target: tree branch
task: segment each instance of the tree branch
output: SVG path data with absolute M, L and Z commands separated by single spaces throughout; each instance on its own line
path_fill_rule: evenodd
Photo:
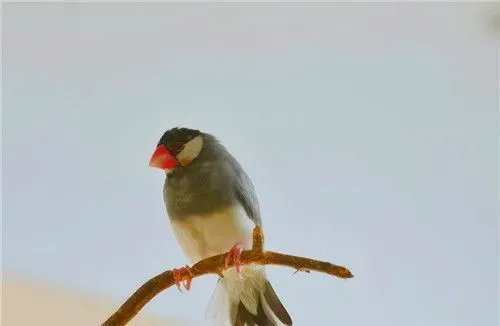
M 277 265 L 286 266 L 294 268 L 298 271 L 315 271 L 327 274 L 341 278 L 352 278 L 353 276 L 347 268 L 326 262 L 269 251 L 263 251 L 263 244 L 264 241 L 262 229 L 257 226 L 253 232 L 253 241 L 252 250 L 246 250 L 242 252 L 241 259 L 241 265 L 255 264 L 266 265 Z M 101 326 L 121 326 L 125 325 L 151 300 L 159 293 L 175 284 L 173 271 L 169 270 L 162 273 L 151 279 L 144 284 L 133 294 L 127 299 L 119 309 L 104 322 Z M 182 280 L 187 280 L 189 277 L 194 278 L 208 274 L 216 274 L 221 276 L 225 268 L 225 258 L 228 254 L 226 253 L 204 259 L 190 267 L 190 272 L 184 271 L 181 273 Z

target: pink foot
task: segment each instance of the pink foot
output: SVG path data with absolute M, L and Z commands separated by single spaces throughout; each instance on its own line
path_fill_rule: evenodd
M 240 276 L 241 258 L 241 254 L 243 250 L 243 246 L 242 244 L 238 242 L 232 247 L 228 253 L 225 260 L 225 265 L 227 269 L 231 264 L 234 264 L 236 271 L 238 276 Z
M 181 287 L 181 283 L 183 284 L 184 288 L 188 291 L 190 290 L 191 286 L 192 279 L 191 276 L 191 272 L 188 265 L 186 265 L 186 266 L 179 269 L 173 269 L 173 274 L 175 282 L 175 283 L 178 289 L 182 292 Z M 183 283 L 182 274 L 182 273 L 186 273 L 186 271 L 189 275 L 188 277 Z

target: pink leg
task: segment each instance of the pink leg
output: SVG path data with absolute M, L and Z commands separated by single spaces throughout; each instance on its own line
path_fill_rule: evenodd
M 243 246 L 242 244 L 238 242 L 231 248 L 227 255 L 225 261 L 225 265 L 227 269 L 232 263 L 235 267 L 236 271 L 238 275 L 240 275 L 241 259 L 241 254 L 243 250 Z
M 192 279 L 190 275 L 191 275 L 191 273 L 188 265 L 186 265 L 186 266 L 179 269 L 173 269 L 173 274 L 175 282 L 175 283 L 179 290 L 180 291 L 182 292 L 180 285 L 183 284 L 184 288 L 188 291 L 190 290 L 191 286 Z M 188 273 L 189 275 L 187 279 L 182 283 L 182 273 Z

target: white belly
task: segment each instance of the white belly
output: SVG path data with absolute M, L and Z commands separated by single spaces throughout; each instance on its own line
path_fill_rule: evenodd
M 252 220 L 248 217 L 241 204 L 233 207 L 229 207 L 225 209 L 202 215 L 195 215 L 184 218 L 181 220 L 171 220 L 171 224 L 178 243 L 186 256 L 193 263 L 208 257 L 228 251 L 237 242 L 241 242 L 245 249 L 250 249 L 252 244 L 252 232 L 255 225 Z

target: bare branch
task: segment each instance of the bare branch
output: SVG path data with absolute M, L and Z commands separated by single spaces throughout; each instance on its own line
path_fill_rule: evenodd
M 299 271 L 315 271 L 327 274 L 341 278 L 352 278 L 353 276 L 347 268 L 326 262 L 269 251 L 263 251 L 263 233 L 260 227 L 255 227 L 253 234 L 253 243 L 252 250 L 246 250 L 242 252 L 241 259 L 241 265 L 255 264 L 266 265 L 278 265 L 291 267 Z M 168 270 L 151 279 L 141 286 L 135 293 L 131 295 L 119 309 L 104 322 L 101 326 L 121 326 L 125 325 L 151 300 L 159 293 L 175 284 L 173 270 Z M 190 277 L 193 278 L 208 274 L 212 274 L 221 275 L 225 268 L 225 259 L 226 253 L 204 259 L 190 267 L 190 273 L 184 270 L 181 275 L 182 280 L 186 280 Z

